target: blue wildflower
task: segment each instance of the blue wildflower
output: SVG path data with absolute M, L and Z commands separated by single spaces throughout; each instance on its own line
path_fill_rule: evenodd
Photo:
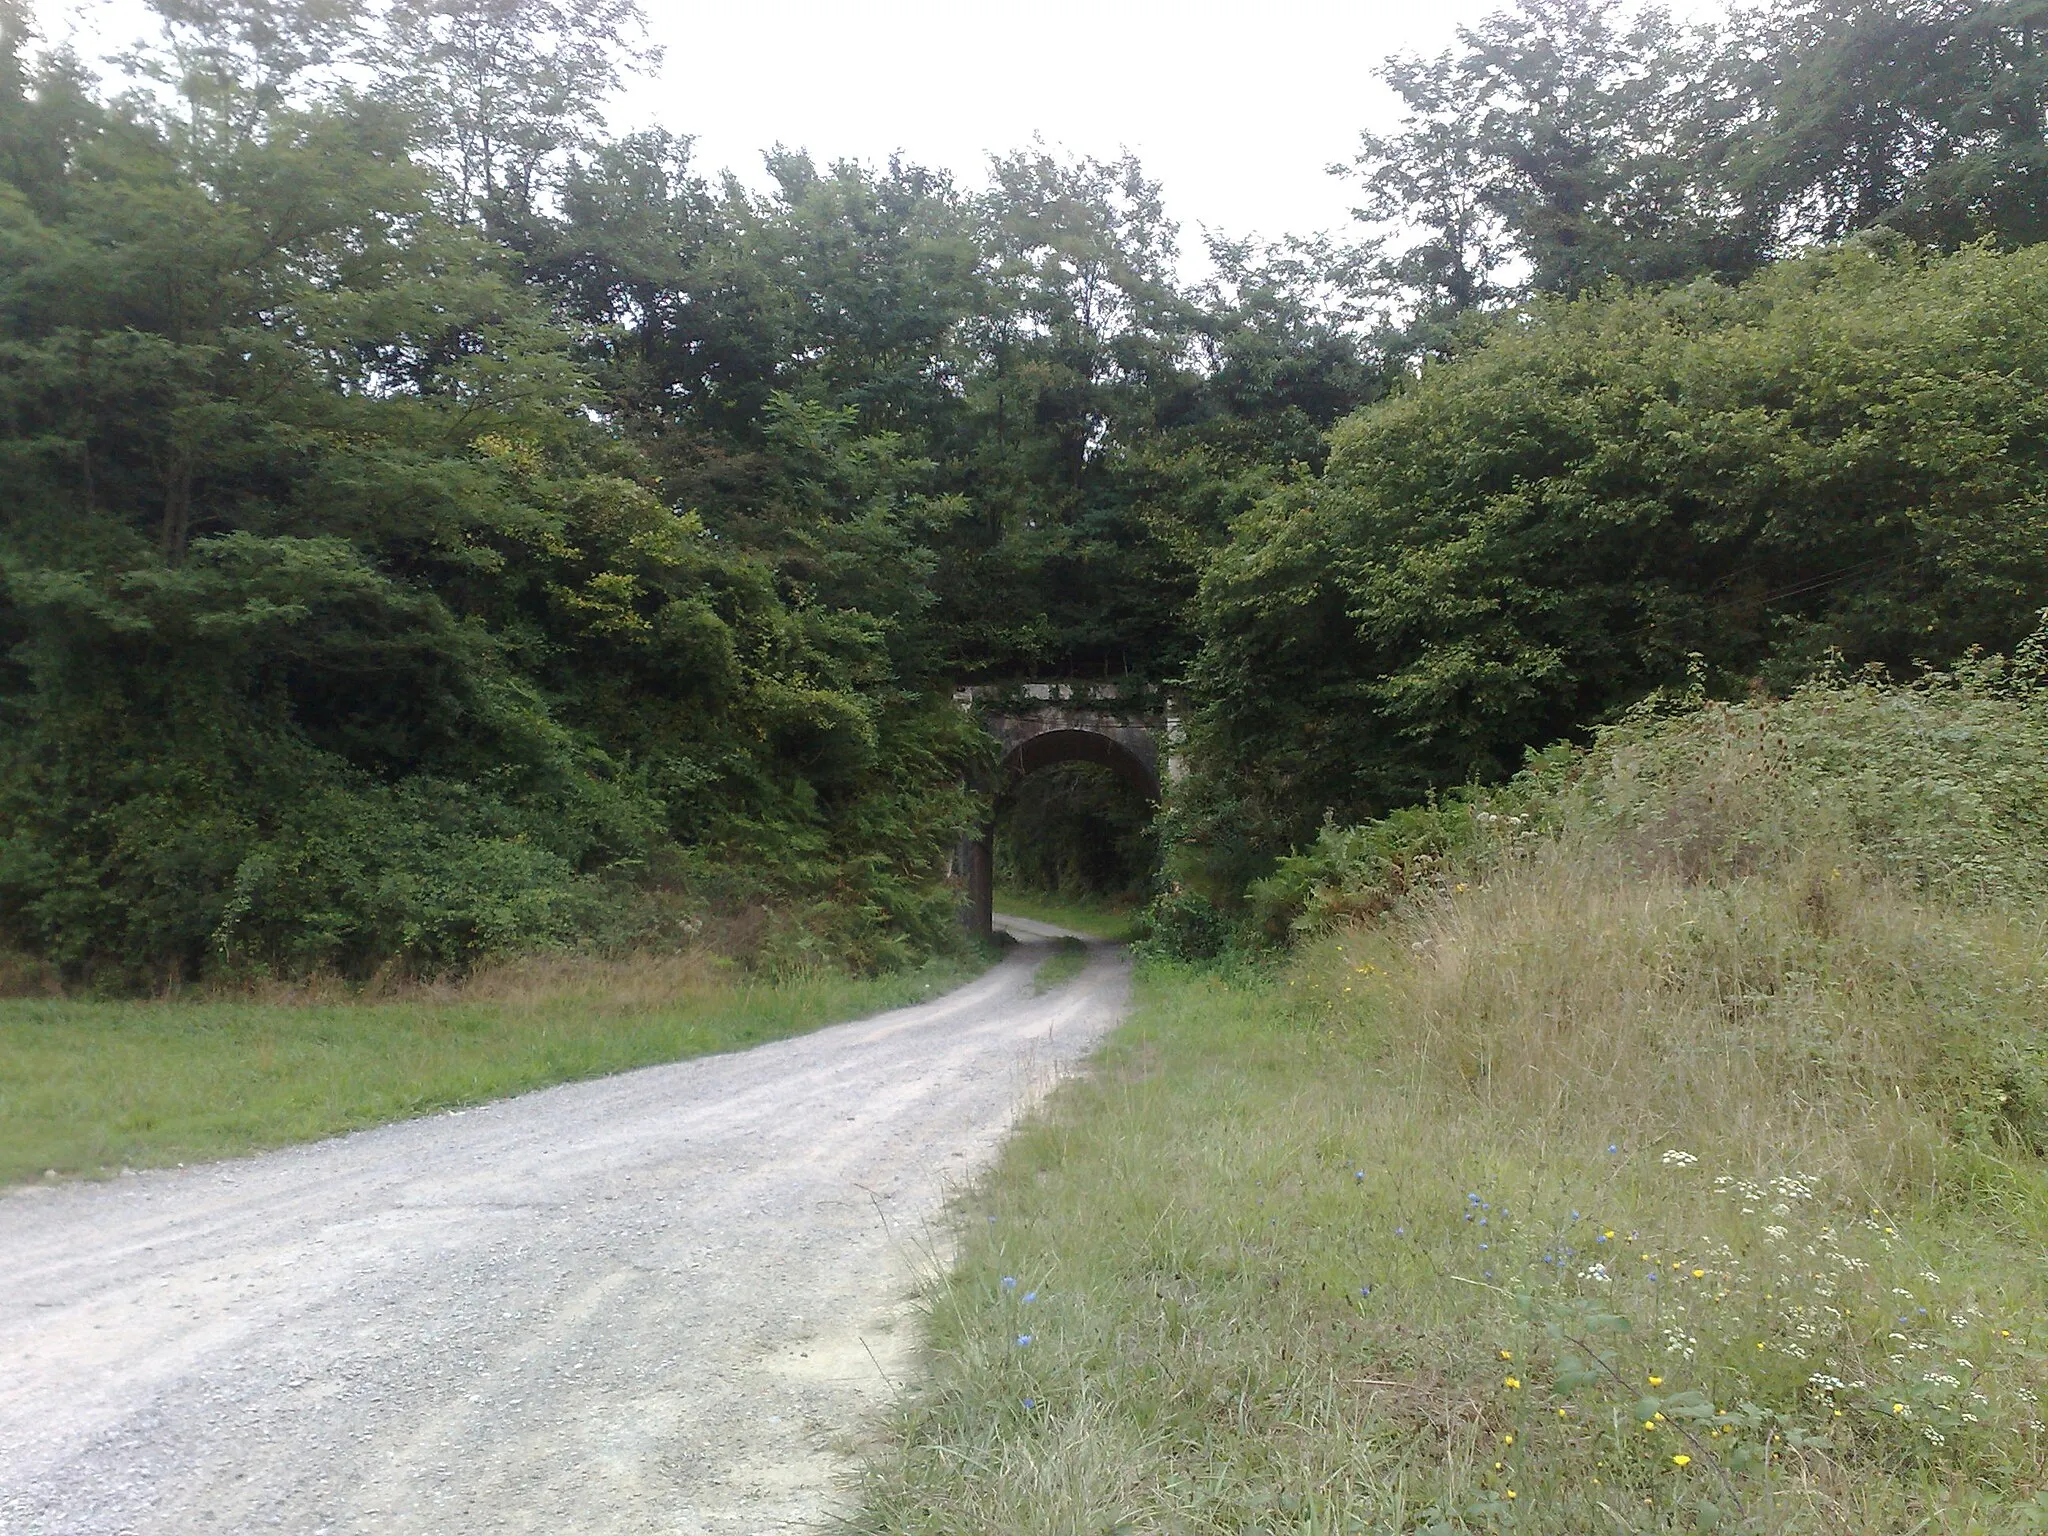
M 1018 1282 L 1014 1276 L 1003 1276 L 1000 1281 L 1000 1285 L 1002 1289 L 1007 1291 L 1015 1289 Z
M 1030 1345 L 1033 1341 L 1034 1336 L 1030 1334 L 1022 1334 L 1017 1337 L 1016 1343 L 1018 1347 L 1025 1347 Z

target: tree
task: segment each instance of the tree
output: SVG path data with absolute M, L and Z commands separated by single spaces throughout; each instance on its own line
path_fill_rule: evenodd
M 1326 474 L 1276 494 L 1240 524 L 1205 576 L 1199 608 L 1204 648 L 1193 672 L 1206 704 L 1197 740 L 1210 834 L 1274 853 L 1307 840 L 1326 810 L 1350 821 L 1417 799 L 1432 788 L 1512 772 L 1526 751 L 1613 717 L 1656 687 L 1682 685 L 1695 658 L 1716 690 L 1789 685 L 1834 658 L 1898 670 L 2024 639 L 2048 598 L 2048 523 L 2042 517 L 2048 422 L 2038 406 L 2048 375 L 2048 248 L 1927 260 L 1877 247 L 1815 255 L 1776 266 L 1736 290 L 1710 284 L 1552 304 L 1494 328 L 1475 346 L 1337 428 Z
M 1738 275 L 1754 269 L 1763 252 L 1743 210 L 1727 201 L 1717 178 L 1730 109 L 1711 88 L 1711 39 L 1679 27 L 1661 7 L 1627 8 L 1618 0 L 1522 0 L 1458 34 L 1460 47 L 1431 60 L 1395 57 L 1380 72 L 1408 108 L 1403 128 L 1391 136 L 1364 135 L 1353 167 L 1367 194 L 1359 217 L 1393 234 L 1412 227 L 1423 236 L 1381 262 L 1382 280 L 1410 296 L 1420 314 L 1440 317 L 1495 304 L 1523 292 L 1577 295 L 1614 280 L 1661 281 L 1706 272 Z
M 808 929 L 860 964 L 945 942 L 951 915 L 938 875 L 968 805 L 959 784 L 977 749 L 971 727 L 918 673 L 929 666 L 901 621 L 926 604 L 909 479 L 923 473 L 882 434 L 851 443 L 843 417 L 792 401 L 766 410 L 765 439 L 788 467 L 774 551 L 747 547 L 657 494 L 660 475 L 602 408 L 603 324 L 564 325 L 556 292 L 634 293 L 584 264 L 551 290 L 464 205 L 447 206 L 408 117 L 342 86 L 260 70 L 163 71 L 185 95 L 169 106 L 95 103 L 61 63 L 16 68 L 0 111 L 0 459 L 12 493 L 0 519 L 0 933 L 76 973 L 137 980 L 245 967 L 442 970 L 506 949 L 633 935 L 722 901 L 811 906 Z M 241 60 L 249 12 L 236 9 L 173 39 L 187 58 Z M 664 221 L 703 207 L 686 185 Z M 240 133 L 192 131 L 192 122 L 243 122 Z
M 1752 60 L 1739 85 L 1758 105 L 1750 135 L 1735 160 L 1739 191 L 1788 243 L 1834 239 L 1884 223 L 1952 248 L 1985 236 L 2024 244 L 2048 236 L 2048 140 L 2044 140 L 2043 104 L 2048 82 L 2041 41 L 2048 32 L 2048 7 L 2039 0 L 2007 0 L 1987 5 L 1964 0 L 1812 0 L 1787 10 L 1761 9 L 1738 14 L 1731 36 L 1731 53 Z
M 601 106 L 627 68 L 653 66 L 659 54 L 640 45 L 645 20 L 637 0 L 392 0 L 372 56 L 383 83 L 379 91 L 414 116 L 427 151 L 446 177 L 448 209 L 457 219 L 488 222 L 524 219 L 540 202 L 545 175 L 569 151 L 588 147 L 601 120 Z

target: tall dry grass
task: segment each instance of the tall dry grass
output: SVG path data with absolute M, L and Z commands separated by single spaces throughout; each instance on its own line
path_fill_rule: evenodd
M 2043 1151 L 2043 1003 L 2048 1000 L 2048 930 L 2039 913 L 1937 907 L 1863 871 L 1846 852 L 1813 849 L 1757 874 L 1706 882 L 1637 861 L 1626 850 L 1568 839 L 1549 843 L 1469 892 L 1428 901 L 1388 934 L 1349 939 L 1404 1031 L 1402 1058 L 1421 1084 L 1448 1085 L 1541 1138 L 1593 1123 L 1646 1140 L 1680 1140 L 1748 1150 L 1751 1165 L 1798 1163 L 1883 1199 L 1938 1186 L 1959 1144 L 2037 1154 Z

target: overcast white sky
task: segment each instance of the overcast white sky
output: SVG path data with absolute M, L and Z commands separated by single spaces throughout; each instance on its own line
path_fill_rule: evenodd
M 894 150 L 978 184 L 987 153 L 1022 146 L 1036 133 L 1058 148 L 1107 158 L 1128 146 L 1163 184 L 1168 208 L 1182 226 L 1184 253 L 1199 251 L 1199 225 L 1232 235 L 1307 234 L 1349 223 L 1348 187 L 1324 168 L 1349 157 L 1361 127 L 1389 125 L 1394 109 L 1371 72 L 1389 52 L 1438 50 L 1502 1 L 1268 0 L 1263 4 L 1164 3 L 1160 0 L 1043 0 L 1029 6 L 934 0 L 781 0 L 774 4 L 643 2 L 666 59 L 658 75 L 632 85 L 614 117 L 620 128 L 657 124 L 697 137 L 700 165 L 731 168 L 758 184 L 761 150 L 779 141 L 827 160 L 844 156 L 879 162 Z M 126 42 L 148 25 L 140 0 L 43 0 L 45 27 L 55 37 L 76 25 L 82 52 Z
M 977 181 L 987 153 L 1022 146 L 1035 134 L 1068 151 L 1108 157 L 1128 146 L 1160 181 L 1190 250 L 1203 223 L 1229 234 L 1307 233 L 1348 223 L 1351 199 L 1325 166 L 1349 157 L 1362 126 L 1388 123 L 1392 108 L 1370 71 L 1390 51 L 1447 47 L 1456 26 L 1496 9 L 1501 1 L 1268 0 L 1263 4 L 1166 3 L 1162 0 L 1044 0 L 1031 6 L 937 0 L 782 0 L 776 4 L 651 4 L 653 31 L 668 50 L 661 76 L 633 90 L 622 114 L 696 134 L 706 162 L 751 172 L 762 148 L 778 140 L 828 159 L 843 154 L 877 161 L 895 150 Z

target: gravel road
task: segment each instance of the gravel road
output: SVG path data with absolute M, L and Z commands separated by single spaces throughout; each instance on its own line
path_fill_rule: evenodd
M 847 1450 L 908 1362 L 917 1276 L 943 1257 L 939 1210 L 949 1192 L 988 1157 L 1017 1113 L 1095 1042 L 1126 1006 L 1129 970 L 1120 950 L 1097 945 L 1079 978 L 1039 998 L 1030 974 L 1049 947 L 1028 943 L 980 980 L 933 1002 L 744 1052 L 643 1070 L 248 1159 L 0 1197 L 0 1531 L 12 1536 L 243 1532 L 743 1533 L 812 1529 L 829 1514 Z

